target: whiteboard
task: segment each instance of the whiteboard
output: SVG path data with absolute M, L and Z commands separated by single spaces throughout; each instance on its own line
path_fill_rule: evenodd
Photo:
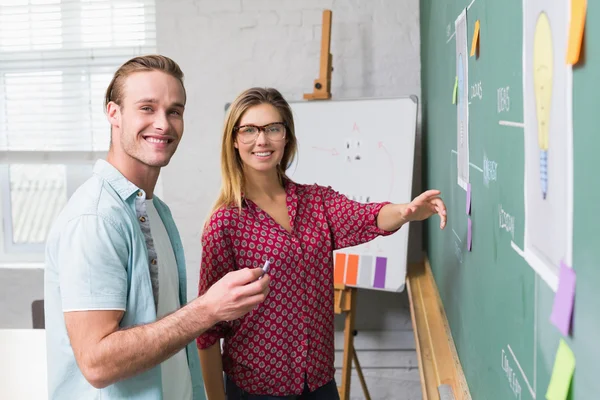
M 399 98 L 294 102 L 290 104 L 294 115 L 295 129 L 298 142 L 298 156 L 287 172 L 289 177 L 298 183 L 328 186 L 354 200 L 361 202 L 375 202 L 390 201 L 394 203 L 406 203 L 411 201 L 411 196 L 417 115 L 417 96 Z M 404 226 L 395 234 L 385 237 L 379 237 L 368 243 L 334 252 L 334 282 L 365 289 L 392 291 L 403 291 L 406 275 L 409 226 Z

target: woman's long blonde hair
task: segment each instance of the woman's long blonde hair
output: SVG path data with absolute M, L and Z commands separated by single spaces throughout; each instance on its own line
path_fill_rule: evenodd
M 246 90 L 239 95 L 230 106 L 226 116 L 222 138 L 221 157 L 221 168 L 222 182 L 219 196 L 212 209 L 211 214 L 221 207 L 226 206 L 235 206 L 241 210 L 242 204 L 242 194 L 245 190 L 244 186 L 245 182 L 243 168 L 243 164 L 238 151 L 234 146 L 235 134 L 234 129 L 244 114 L 249 108 L 262 104 L 269 104 L 276 108 L 286 126 L 286 143 L 281 161 L 277 168 L 279 178 L 282 185 L 289 179 L 285 172 L 291 165 L 297 152 L 297 143 L 292 112 L 290 107 L 279 91 L 273 88 L 262 88 L 254 87 Z

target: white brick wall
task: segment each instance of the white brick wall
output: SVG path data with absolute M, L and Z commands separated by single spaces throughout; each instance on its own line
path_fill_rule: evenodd
M 200 237 L 203 223 L 216 196 L 220 184 L 219 157 L 221 131 L 224 118 L 224 105 L 244 89 L 254 86 L 270 86 L 278 88 L 288 100 L 301 100 L 304 93 L 312 92 L 313 81 L 318 77 L 321 36 L 322 10 L 330 8 L 333 12 L 331 50 L 333 57 L 332 93 L 334 98 L 385 97 L 415 94 L 420 96 L 420 59 L 419 2 L 415 0 L 157 0 L 157 39 L 159 52 L 175 59 L 184 70 L 188 99 L 185 118 L 185 135 L 177 153 L 168 167 L 162 172 L 163 196 L 171 208 L 183 239 L 188 265 L 188 283 L 190 298 L 196 295 L 201 252 Z M 367 330 L 396 330 L 402 335 L 410 334 L 411 324 L 405 295 L 367 291 L 359 294 L 357 328 L 368 336 Z M 417 369 L 397 364 L 395 369 L 380 370 L 368 365 L 370 355 L 382 360 L 387 353 L 363 353 L 359 345 L 360 358 L 367 363 L 365 373 L 373 399 L 420 399 L 420 391 Z M 411 234 L 412 258 L 418 258 L 421 249 L 420 229 L 413 227 Z M 358 381 L 353 378 L 353 398 L 363 398 Z M 414 350 L 402 351 L 402 360 L 414 360 Z M 420 165 L 420 151 L 417 151 L 417 166 Z M 338 319 L 337 328 L 343 329 Z M 420 176 L 420 167 L 414 174 Z M 420 186 L 417 179 L 415 190 Z

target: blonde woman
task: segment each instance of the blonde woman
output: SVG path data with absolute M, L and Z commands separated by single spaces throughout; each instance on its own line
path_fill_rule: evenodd
M 396 231 L 409 221 L 423 220 L 435 214 L 441 217 L 440 228 L 446 225 L 446 210 L 437 190 L 428 190 L 408 204 L 375 203 L 365 204 L 352 201 L 328 187 L 295 183 L 285 175 L 297 151 L 293 117 L 289 105 L 276 89 L 252 88 L 239 95 L 229 108 L 224 129 L 221 160 L 222 184 L 220 194 L 202 235 L 203 247 L 199 289 L 200 296 L 228 272 L 244 268 L 262 268 L 266 261 L 270 261 L 271 292 L 264 302 L 243 318 L 219 323 L 197 339 L 207 394 L 210 400 L 231 399 L 299 399 L 330 400 L 339 398 L 334 376 L 333 250 L 353 246 Z M 220 348 L 221 337 L 224 341 L 223 355 Z

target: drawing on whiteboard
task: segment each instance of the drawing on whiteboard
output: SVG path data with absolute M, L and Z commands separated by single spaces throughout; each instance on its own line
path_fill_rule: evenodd
M 546 199 L 548 187 L 548 149 L 549 145 L 548 134 L 548 129 L 550 113 L 550 107 L 552 95 L 553 52 L 552 41 L 552 35 L 548 18 L 546 13 L 543 12 L 539 14 L 535 30 L 534 38 L 533 73 L 538 133 L 538 144 L 540 148 L 540 182 L 543 199 Z
M 345 196 L 350 200 L 355 201 L 362 203 L 369 203 L 370 201 L 370 196 L 358 195 L 352 195 L 348 196 L 349 195 Z
M 360 140 L 356 140 L 354 143 L 355 147 L 355 151 L 354 160 L 358 160 L 357 161 L 362 159 L 361 152 L 361 142 Z
M 391 194 L 393 193 L 395 178 L 394 180 L 394 170 L 395 170 L 393 158 L 392 159 L 391 155 L 387 149 L 382 141 L 378 141 L 378 149 L 382 149 L 385 153 L 389 162 L 390 166 L 390 170 L 391 174 L 389 190 L 390 196 L 389 194 L 388 198 L 391 198 Z
M 312 149 L 319 151 L 329 152 L 332 156 L 336 156 L 340 154 L 339 153 L 335 148 L 324 148 L 313 146 L 312 145 Z
M 362 159 L 362 154 L 361 149 L 362 141 L 357 139 L 347 138 L 344 144 L 346 155 L 346 162 L 359 161 Z
M 345 159 L 347 163 L 350 163 L 352 161 L 351 150 L 352 144 L 351 146 L 352 139 L 350 138 L 346 138 L 345 141 L 344 145 L 345 151 Z
M 523 0 L 523 88 L 525 163 L 524 188 L 525 211 L 523 252 L 528 263 L 549 285 L 548 276 L 557 276 L 561 259 L 568 263 L 572 262 L 573 169 L 572 82 L 572 66 L 563 61 L 568 47 L 568 33 L 570 10 L 569 2 L 550 2 L 543 0 Z

